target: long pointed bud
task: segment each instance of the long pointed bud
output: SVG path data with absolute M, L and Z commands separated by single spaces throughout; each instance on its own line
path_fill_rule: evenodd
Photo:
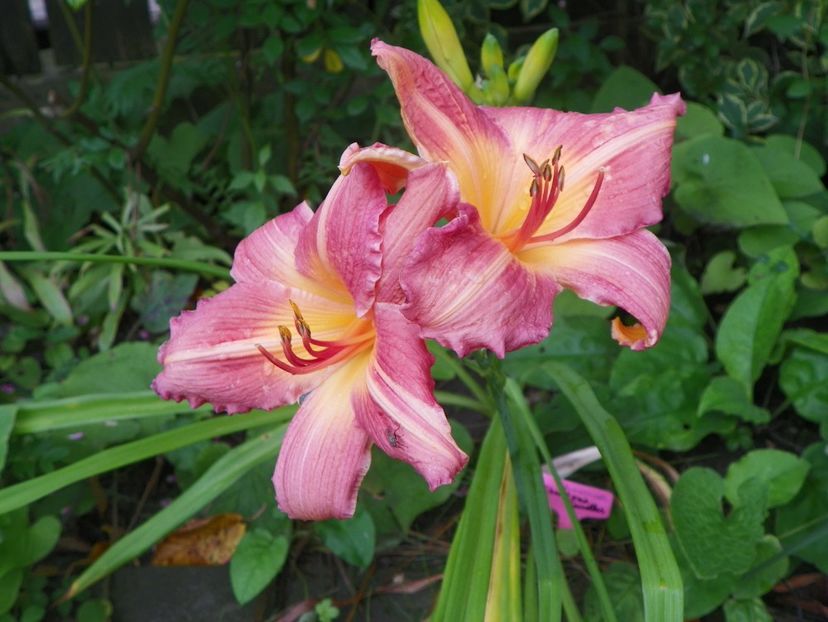
M 483 90 L 486 103 L 493 106 L 502 106 L 506 104 L 508 100 L 510 91 L 508 79 L 505 70 L 501 67 L 493 64 L 488 73 L 489 77 L 484 86 Z
M 450 17 L 438 0 L 418 0 L 417 10 L 419 26 L 422 37 L 435 63 L 457 84 L 468 94 L 474 86 L 474 80 L 456 31 Z
M 481 47 L 481 66 L 485 75 L 492 80 L 493 72 L 499 69 L 503 72 L 504 60 L 503 53 L 497 38 L 489 32 L 486 36 Z
M 513 97 L 516 103 L 524 104 L 531 100 L 539 83 L 549 69 L 554 59 L 558 44 L 558 30 L 554 28 L 542 34 L 531 47 L 521 68 L 513 92 Z

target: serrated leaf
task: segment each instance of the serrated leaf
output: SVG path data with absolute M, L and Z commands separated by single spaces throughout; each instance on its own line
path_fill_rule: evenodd
M 750 479 L 757 479 L 767 491 L 767 507 L 771 508 L 786 504 L 795 497 L 806 478 L 810 465 L 805 461 L 790 453 L 773 449 L 758 449 L 750 452 L 729 466 L 724 482 L 724 495 L 735 506 L 739 506 L 742 502 L 739 491 L 743 484 Z
M 724 482 L 713 469 L 694 467 L 682 474 L 673 491 L 671 498 L 671 512 L 677 538 L 690 566 L 700 579 L 713 579 L 724 573 L 739 574 L 749 569 L 755 557 L 755 543 L 762 537 L 765 508 L 764 494 L 760 485 L 751 482 L 740 490 L 742 504 L 725 517 L 722 508 Z
M 283 536 L 274 536 L 264 529 L 255 529 L 245 535 L 239 544 L 230 563 L 230 578 L 233 591 L 239 603 L 244 604 L 256 597 L 276 576 L 282 568 L 286 559 L 289 548 L 289 541 Z

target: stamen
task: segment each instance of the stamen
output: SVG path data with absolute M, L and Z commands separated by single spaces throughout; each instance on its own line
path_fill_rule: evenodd
M 563 192 L 564 188 L 565 170 L 563 166 L 563 164 L 560 168 L 558 186 L 558 190 L 559 192 Z
M 540 168 L 536 162 L 532 158 L 526 154 L 523 155 L 524 160 L 534 175 L 537 176 L 540 174 Z
M 585 218 L 595 203 L 601 188 L 605 174 L 605 168 L 599 169 L 597 177 L 592 190 L 587 200 L 579 213 L 570 223 L 559 229 L 548 234 L 530 238 L 529 242 L 551 241 L 568 233 L 577 227 Z

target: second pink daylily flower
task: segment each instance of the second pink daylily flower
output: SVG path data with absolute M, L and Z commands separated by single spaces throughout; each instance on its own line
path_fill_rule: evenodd
M 468 459 L 454 442 L 444 413 L 434 398 L 430 368 L 433 360 L 420 337 L 418 328 L 402 315 L 399 272 L 417 234 L 457 205 L 457 184 L 442 165 L 431 164 L 379 144 L 365 151 L 378 161 L 350 164 L 348 176 L 340 176 L 315 214 L 305 203 L 265 224 L 240 243 L 235 254 L 232 271 L 236 284 L 171 321 L 171 339 L 160 349 L 159 360 L 165 367 L 152 386 L 164 399 L 187 399 L 194 407 L 208 401 L 219 411 L 240 412 L 254 408 L 269 409 L 304 398 L 286 433 L 275 469 L 274 482 L 279 507 L 294 519 L 345 518 L 353 514 L 360 483 L 369 466 L 372 443 L 390 456 L 410 463 L 433 489 L 451 481 Z M 395 192 L 405 183 L 406 191 L 397 206 L 388 206 L 386 191 Z M 384 166 L 382 159 L 388 155 L 406 167 Z M 342 159 L 353 158 L 359 151 L 352 145 Z
M 462 355 L 476 348 L 488 348 L 499 354 L 542 340 L 550 332 L 552 299 L 564 287 L 593 302 L 621 307 L 640 322 L 630 327 L 615 319 L 611 330 L 618 341 L 636 350 L 652 346 L 661 336 L 669 309 L 669 254 L 647 227 L 662 219 L 661 199 L 669 191 L 670 155 L 676 116 L 685 110 L 679 95 L 654 95 L 650 104 L 639 110 L 587 115 L 532 108 L 489 108 L 474 105 L 436 66 L 413 52 L 375 41 L 371 47 L 381 67 L 388 72 L 400 102 L 403 121 L 422 158 L 435 162 L 445 162 L 458 179 L 461 199 L 458 215 L 444 227 L 431 229 L 420 237 L 401 280 L 409 301 L 405 316 L 422 327 L 422 335 L 435 338 Z

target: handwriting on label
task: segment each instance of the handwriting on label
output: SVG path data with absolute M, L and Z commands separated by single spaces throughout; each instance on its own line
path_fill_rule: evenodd
M 577 519 L 589 519 L 606 520 L 610 515 L 614 499 L 614 495 L 610 491 L 563 479 L 563 484 L 572 504 Z M 543 473 L 544 484 L 548 492 L 550 508 L 558 515 L 559 527 L 566 529 L 572 527 L 563 500 L 551 474 Z

